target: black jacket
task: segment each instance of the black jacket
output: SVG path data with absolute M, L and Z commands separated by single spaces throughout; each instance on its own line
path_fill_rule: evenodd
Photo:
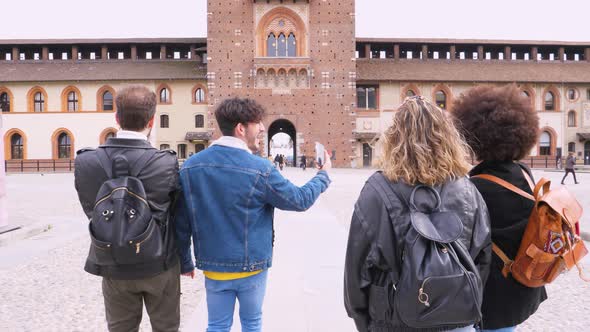
M 497 329 L 514 326 L 522 323 L 537 310 L 541 302 L 547 299 L 545 287 L 529 288 L 515 281 L 511 276 L 505 279 L 501 273 L 503 265 L 502 260 L 493 253 L 490 274 L 484 290 L 482 310 L 483 318 L 483 325 L 485 329 Z M 472 181 L 478 189 L 486 202 L 490 214 L 492 233 L 492 241 L 497 244 L 512 260 L 516 255 L 532 209 L 534 205 L 533 201 L 529 200 L 487 180 L 472 177 Z M 483 161 L 471 171 L 470 175 L 487 174 L 496 176 L 531 194 L 533 193 L 522 172 L 523 168 L 532 176 L 529 169 L 525 166 L 513 162 L 491 161 Z
M 173 150 L 159 151 L 148 161 L 138 177 L 142 182 L 146 191 L 146 195 L 154 218 L 162 227 L 169 222 L 171 204 L 178 187 L 178 160 Z M 84 270 L 92 274 L 117 279 L 141 279 L 154 276 L 177 264 L 178 258 L 174 237 L 173 223 L 170 223 L 165 229 L 164 235 L 167 248 L 167 256 L 164 261 L 128 266 L 100 266 L 87 259 Z M 107 175 L 100 165 L 95 149 L 83 149 L 78 151 L 75 163 L 75 185 L 81 205 L 88 218 L 90 219 L 99 189 L 107 179 Z M 154 149 L 147 141 L 138 139 L 125 139 L 109 138 L 102 147 L 106 148 L 107 155 L 112 159 L 118 155 L 124 154 L 131 165 L 147 149 Z M 90 250 L 95 250 L 91 245 Z
M 403 246 L 403 241 L 410 224 L 395 228 L 404 230 L 396 234 L 392 224 L 399 220 L 391 220 L 387 210 L 379 194 L 368 180 L 356 203 L 351 223 L 346 257 L 344 283 L 344 297 L 345 307 L 349 316 L 354 319 L 358 331 L 415 331 L 402 325 L 397 326 L 380 314 L 385 310 L 392 310 L 394 292 L 386 291 L 386 297 L 382 297 L 383 282 L 387 279 L 386 275 L 399 273 Z M 491 246 L 488 215 L 485 204 L 477 190 L 467 178 L 462 178 L 455 181 L 451 181 L 437 188 L 441 193 L 443 210 L 456 212 L 464 224 L 464 229 L 460 242 L 465 245 L 479 270 L 483 283 L 487 277 L 491 255 Z M 397 197 L 389 197 L 393 208 L 400 214 L 408 212 L 408 206 Z M 413 187 L 402 183 L 395 183 L 396 191 L 409 195 Z M 416 204 L 434 206 L 434 197 L 416 198 Z M 372 175 L 380 179 L 385 179 L 379 176 Z

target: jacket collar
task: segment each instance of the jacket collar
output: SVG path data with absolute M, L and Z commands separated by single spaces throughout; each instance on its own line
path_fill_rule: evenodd
M 246 151 L 251 154 L 252 153 L 245 142 L 238 138 L 231 136 L 223 136 L 211 143 L 211 146 L 217 145 L 229 147 L 239 149 Z
M 148 141 L 143 139 L 121 138 L 108 138 L 105 144 L 100 146 L 104 148 L 113 147 L 119 147 L 126 148 L 124 147 L 135 148 L 140 148 L 149 149 L 153 148 Z
M 140 132 L 133 131 L 127 130 L 119 130 L 117 133 L 116 138 L 123 139 L 142 139 L 147 141 L 148 139 L 146 135 Z

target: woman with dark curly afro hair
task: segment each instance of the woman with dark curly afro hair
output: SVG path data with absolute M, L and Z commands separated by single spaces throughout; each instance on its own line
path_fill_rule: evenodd
M 453 112 L 457 124 L 480 163 L 470 171 L 470 175 L 489 174 L 498 177 L 531 194 L 529 180 L 534 182 L 530 169 L 518 161 L 528 155 L 537 141 L 539 130 L 539 119 L 528 98 L 514 85 L 504 87 L 482 86 L 473 88 L 460 97 L 454 105 Z M 493 254 L 490 273 L 485 287 L 482 308 L 484 331 L 512 331 L 534 313 L 547 297 L 545 287 L 529 288 L 519 283 L 510 276 L 506 278 L 501 273 L 503 262 L 497 255 Z M 479 178 L 472 178 L 472 181 L 481 193 L 487 205 L 490 216 L 493 242 L 509 257 L 515 258 L 534 203 L 492 182 Z

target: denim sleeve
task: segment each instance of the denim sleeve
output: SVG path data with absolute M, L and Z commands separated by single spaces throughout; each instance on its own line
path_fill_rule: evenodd
M 176 238 L 181 265 L 181 273 L 187 273 L 194 270 L 194 263 L 190 252 L 192 232 L 191 221 L 186 204 L 186 200 L 183 190 L 179 194 L 174 213 L 175 217 L 175 224 Z
M 331 181 L 326 171 L 319 171 L 315 177 L 314 177 L 302 187 L 298 187 L 283 177 L 277 169 L 273 168 L 266 179 L 265 190 L 266 202 L 271 205 L 282 210 L 297 211 L 304 211 L 311 207 L 317 199 L 321 193 L 327 189 Z

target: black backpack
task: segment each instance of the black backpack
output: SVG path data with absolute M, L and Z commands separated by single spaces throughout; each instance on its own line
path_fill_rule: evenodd
M 94 207 L 89 229 L 92 245 L 94 250 L 90 250 L 89 258 L 96 264 L 106 266 L 139 264 L 164 259 L 166 252 L 161 228 L 153 217 L 142 181 L 137 178 L 145 165 L 156 153 L 157 149 L 146 149 L 130 168 L 125 155 L 119 155 L 111 161 L 106 153 L 105 148 L 99 147 L 96 151 L 100 163 L 108 178 L 99 189 Z
M 377 191 L 382 198 L 390 216 L 394 229 L 402 229 L 401 225 L 407 225 L 407 232 L 403 238 L 403 248 L 398 248 L 402 255 L 394 260 L 401 263 L 399 271 L 392 271 L 393 307 L 395 325 L 406 325 L 413 328 L 450 328 L 477 324 L 482 319 L 481 306 L 483 294 L 483 287 L 479 272 L 468 251 L 459 240 L 463 230 L 463 224 L 455 212 L 441 210 L 442 200 L 436 189 L 423 185 L 417 185 L 412 189 L 409 199 L 381 174 L 381 181 L 375 181 Z M 415 199 L 416 192 L 423 190 L 431 192 L 437 198 L 437 206 L 431 211 L 419 211 Z M 387 195 L 399 198 L 409 209 L 401 213 L 395 212 Z

